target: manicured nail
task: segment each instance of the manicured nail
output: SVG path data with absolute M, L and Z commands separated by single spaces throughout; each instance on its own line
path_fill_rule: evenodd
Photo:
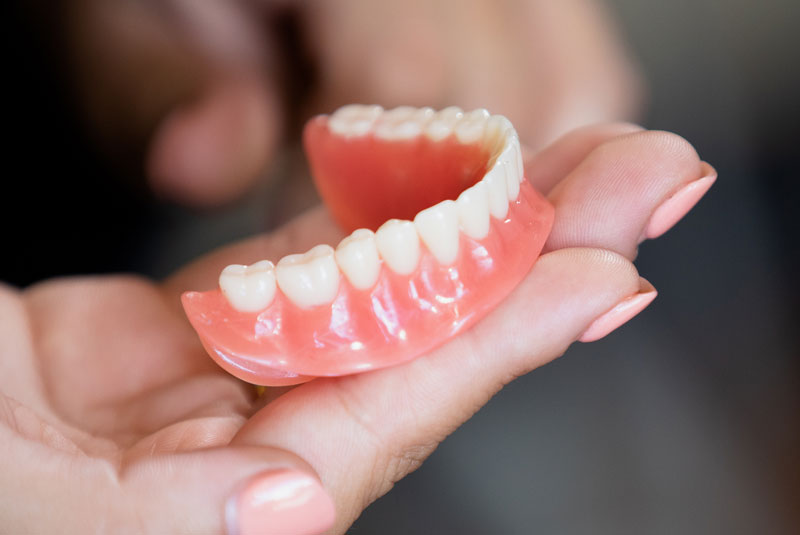
M 277 471 L 267 472 L 254 478 L 229 504 L 227 515 L 228 532 L 233 535 L 314 535 L 323 533 L 334 525 L 335 511 L 333 502 L 316 478 L 301 472 L 287 469 Z
M 640 291 L 637 293 L 624 299 L 613 308 L 595 320 L 580 337 L 578 341 L 585 342 L 592 342 L 600 339 L 611 333 L 634 317 L 643 310 L 654 300 L 657 295 L 657 290 L 646 280 L 640 277 Z
M 659 237 L 671 228 L 686 215 L 705 194 L 717 179 L 717 173 L 709 164 L 702 162 L 704 176 L 686 185 L 661 204 L 653 213 L 642 235 L 642 239 L 651 239 Z

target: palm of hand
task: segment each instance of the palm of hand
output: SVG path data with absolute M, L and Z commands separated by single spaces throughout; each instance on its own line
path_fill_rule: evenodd
M 233 246 L 196 263 L 160 286 L 132 277 L 92 278 L 47 282 L 23 293 L 0 291 L 0 350 L 4 356 L 0 364 L 0 441 L 8 446 L 0 467 L 19 487 L 0 486 L 0 501 L 21 506 L 4 524 L 12 528 L 31 526 L 42 500 L 58 505 L 36 527 L 82 529 L 134 524 L 151 531 L 221 531 L 225 502 L 246 479 L 264 470 L 285 467 L 317 472 L 337 504 L 336 532 L 343 532 L 369 503 L 420 464 L 438 443 L 510 380 L 560 355 L 593 319 L 639 289 L 640 281 L 630 261 L 653 209 L 678 188 L 698 178 L 704 169 L 689 144 L 664 133 L 638 133 L 628 125 L 615 125 L 578 131 L 535 158 L 527 174 L 555 203 L 558 217 L 545 254 L 513 295 L 474 328 L 422 358 L 404 365 L 357 376 L 319 380 L 259 400 L 252 388 L 220 371 L 208 358 L 182 314 L 177 297 L 182 289 L 211 287 L 219 269 L 227 263 L 277 257 L 320 242 L 336 243 L 337 230 L 320 237 L 320 229 L 332 229 L 323 210 L 312 211 L 272 236 Z

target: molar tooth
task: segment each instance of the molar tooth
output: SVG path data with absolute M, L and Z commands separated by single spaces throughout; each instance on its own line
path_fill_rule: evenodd
M 455 127 L 455 133 L 458 140 L 463 144 L 468 144 L 476 142 L 483 138 L 485 129 L 490 115 L 486 109 L 480 108 L 464 114 L 462 120 L 457 123 Z
M 450 200 L 445 200 L 431 207 L 418 212 L 414 220 L 415 227 L 422 240 L 440 264 L 447 265 L 455 261 L 458 253 L 459 244 L 458 223 L 458 210 L 454 201 Z
M 475 184 L 461 193 L 455 202 L 458 209 L 459 224 L 466 235 L 475 239 L 482 239 L 486 237 L 490 229 L 489 201 L 487 187 L 485 182 L 480 181 Z
M 279 261 L 275 270 L 278 285 L 284 294 L 297 305 L 303 308 L 307 308 L 332 302 L 337 294 L 339 282 L 339 272 L 334 257 L 334 249 L 328 245 L 317 245 L 304 254 L 294 254 L 285 256 Z
M 420 253 L 419 237 L 413 223 L 406 220 L 391 219 L 382 225 L 375 233 L 375 240 L 378 251 L 388 267 L 397 273 L 403 275 L 411 274 L 416 268 L 419 261 Z
M 354 104 L 344 106 L 340 108 L 330 116 L 328 123 L 330 130 L 337 134 L 347 136 L 360 136 L 365 135 L 370 132 L 377 119 L 382 115 L 383 108 L 376 105 L 364 105 Z
M 486 174 L 482 180 L 486 183 L 488 192 L 489 208 L 491 215 L 498 219 L 503 219 L 507 216 L 509 202 L 508 197 L 508 188 L 505 167 L 496 161 L 495 164 Z
M 219 285 L 223 293 L 233 308 L 243 312 L 257 312 L 266 308 L 273 300 L 276 289 L 276 280 L 273 263 L 264 259 L 249 266 L 236 264 L 230 265 L 223 269 L 219 278 Z
M 448 137 L 452 133 L 455 126 L 464 116 L 463 111 L 459 108 L 454 106 L 450 106 L 434 114 L 430 121 L 425 128 L 425 134 L 434 141 L 439 141 Z
M 377 282 L 380 272 L 380 263 L 374 233 L 370 230 L 361 228 L 356 230 L 349 236 L 343 239 L 337 247 L 335 253 L 335 259 L 339 267 L 354 287 L 363 290 L 369 289 Z
M 425 118 L 426 108 L 418 109 L 408 106 L 400 106 L 384 113 L 379 119 L 375 127 L 375 135 L 380 138 L 393 140 L 402 139 L 410 139 L 420 135 L 423 130 L 424 124 L 419 120 Z

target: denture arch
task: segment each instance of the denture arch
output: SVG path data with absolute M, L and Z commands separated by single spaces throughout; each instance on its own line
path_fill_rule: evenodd
M 217 291 L 184 293 L 182 304 L 208 352 L 223 368 L 246 381 L 266 385 L 294 384 L 319 376 L 335 376 L 374 369 L 406 361 L 442 343 L 484 315 L 515 287 L 536 261 L 552 224 L 553 208 L 525 179 L 519 140 L 509 120 L 482 109 L 466 112 L 452 106 L 440 111 L 402 107 L 387 111 L 377 106 L 348 105 L 329 116 L 319 116 L 308 122 L 303 137 L 317 188 L 336 222 L 350 234 L 334 248 L 324 245 L 271 262 L 265 259 L 250 266 L 232 265 L 222 270 Z

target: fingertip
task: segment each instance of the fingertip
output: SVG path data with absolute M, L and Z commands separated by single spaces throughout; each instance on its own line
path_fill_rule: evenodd
M 261 84 L 249 81 L 234 80 L 215 84 L 198 100 L 172 111 L 159 126 L 151 144 L 146 164 L 150 185 L 158 195 L 173 201 L 198 206 L 218 205 L 232 200 L 254 182 L 267 163 L 277 141 L 280 119 L 274 94 Z

